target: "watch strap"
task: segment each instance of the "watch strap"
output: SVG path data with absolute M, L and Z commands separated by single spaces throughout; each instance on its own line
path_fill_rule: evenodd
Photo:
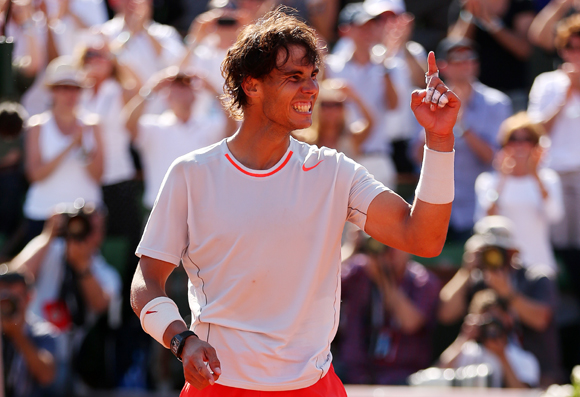
M 171 341 L 170 349 L 179 361 L 182 361 L 181 357 L 185 342 L 186 339 L 191 336 L 194 336 L 199 338 L 194 332 L 190 330 L 185 331 L 180 333 L 174 336 Z

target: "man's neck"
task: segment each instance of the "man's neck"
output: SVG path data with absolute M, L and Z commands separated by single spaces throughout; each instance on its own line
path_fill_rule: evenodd
M 246 119 L 238 131 L 231 137 L 227 139 L 228 148 L 236 159 L 245 166 L 251 169 L 258 170 L 266 170 L 277 164 L 287 151 L 290 141 L 290 132 L 277 131 L 270 126 L 257 126 Z

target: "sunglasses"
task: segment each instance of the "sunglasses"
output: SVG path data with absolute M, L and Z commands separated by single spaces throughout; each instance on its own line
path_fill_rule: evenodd
M 81 87 L 74 85 L 54 85 L 53 88 L 54 90 L 71 91 L 78 91 L 82 88 Z
M 448 54 L 447 58 L 447 62 L 450 63 L 457 63 L 461 62 L 477 60 L 478 58 L 476 53 L 472 51 L 456 51 Z
M 90 50 L 86 52 L 84 56 L 84 60 L 86 61 L 90 59 L 110 59 L 110 56 L 108 56 L 98 51 L 94 51 Z
M 513 135 L 511 136 L 510 136 L 507 142 L 510 143 L 528 143 L 535 144 L 537 143 L 536 139 L 533 138 L 529 136 L 525 137 L 518 137 Z

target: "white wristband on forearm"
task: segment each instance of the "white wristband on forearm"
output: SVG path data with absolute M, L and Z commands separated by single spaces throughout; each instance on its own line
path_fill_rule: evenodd
M 140 315 L 140 319 L 143 330 L 165 347 L 168 348 L 170 347 L 163 342 L 163 335 L 170 324 L 176 321 L 180 321 L 185 323 L 180 314 L 177 306 L 174 301 L 166 297 L 157 297 L 146 304 L 142 309 Z
M 452 202 L 454 198 L 454 157 L 455 151 L 449 152 L 441 152 L 430 149 L 425 145 L 424 150 L 423 161 L 419 181 L 416 190 L 416 197 L 422 201 L 433 204 L 446 204 Z

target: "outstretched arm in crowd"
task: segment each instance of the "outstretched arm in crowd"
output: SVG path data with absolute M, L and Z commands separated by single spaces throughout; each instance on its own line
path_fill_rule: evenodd
M 395 193 L 388 191 L 379 194 L 371 203 L 368 209 L 365 231 L 375 239 L 387 245 L 416 255 L 430 257 L 439 255 L 445 242 L 453 197 L 453 150 L 454 142 L 453 129 L 460 106 L 460 99 L 442 83 L 439 77 L 434 53 L 430 52 L 428 60 L 429 65 L 427 90 L 412 92 L 411 107 L 419 123 L 424 127 L 426 134 L 426 160 L 423 165 L 421 179 L 418 185 L 416 198 L 412 206 Z M 443 195 L 434 194 L 436 190 Z M 435 190 L 434 182 L 437 186 Z
M 477 22 L 481 26 L 502 46 L 517 58 L 523 61 L 527 60 L 531 55 L 532 51 L 532 47 L 528 39 L 528 31 L 534 17 L 533 12 L 529 11 L 520 12 L 514 16 L 513 25 L 513 29 L 504 25 L 499 15 L 494 14 L 487 3 L 481 0 L 467 0 L 464 4 L 459 19 L 449 28 L 449 36 L 473 38 Z
M 531 24 L 528 33 L 528 37 L 530 42 L 542 48 L 547 51 L 555 51 L 554 42 L 556 26 L 557 22 L 564 17 L 569 10 L 573 7 L 574 0 L 552 0 L 536 15 Z

